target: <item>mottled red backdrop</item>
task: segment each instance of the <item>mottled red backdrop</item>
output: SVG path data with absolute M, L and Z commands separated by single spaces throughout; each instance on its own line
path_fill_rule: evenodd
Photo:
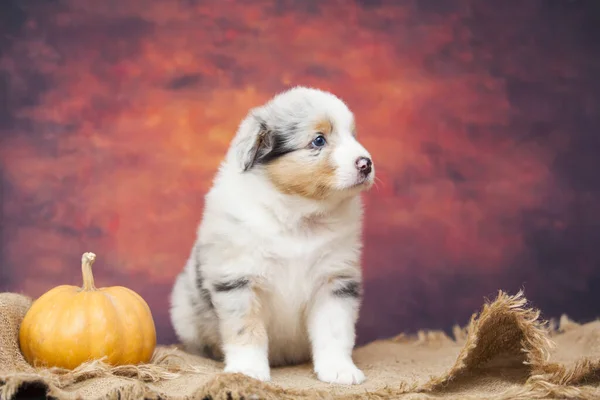
M 579 320 L 600 316 L 600 79 L 598 1 L 505 0 L 323 1 L 5 0 L 0 6 L 0 101 L 2 212 L 0 289 L 38 296 L 57 284 L 80 284 L 79 260 L 83 251 L 97 252 L 96 277 L 98 286 L 126 285 L 145 297 L 153 310 L 161 343 L 174 341 L 168 315 L 168 293 L 190 250 L 203 205 L 203 197 L 239 121 L 248 110 L 290 85 L 303 84 L 330 90 L 344 98 L 356 114 L 361 137 L 374 156 L 381 182 L 366 198 L 365 257 L 366 295 L 359 325 L 360 342 L 420 328 L 450 328 L 453 323 L 464 324 L 485 296 L 492 297 L 499 288 L 513 292 L 521 288 L 550 318 L 564 311 Z

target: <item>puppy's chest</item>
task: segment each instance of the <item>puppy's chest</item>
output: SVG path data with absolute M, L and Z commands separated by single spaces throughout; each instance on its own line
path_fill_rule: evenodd
M 273 242 L 278 244 L 270 251 L 265 261 L 264 282 L 266 288 L 263 306 L 268 313 L 269 327 L 269 336 L 292 338 L 303 334 L 302 322 L 309 303 L 317 290 L 322 279 L 321 255 L 323 251 L 319 246 L 308 246 L 280 239 Z
M 278 236 L 271 239 L 264 249 L 266 271 L 265 275 L 269 280 L 273 280 L 279 282 L 295 278 L 303 278 L 308 279 L 311 274 L 316 273 L 315 268 L 319 262 L 331 252 L 326 240 L 322 240 L 297 238 L 282 236 Z
M 266 245 L 263 254 L 265 254 L 263 275 L 266 279 L 269 291 L 277 295 L 283 303 L 302 303 L 306 302 L 320 283 L 326 276 L 328 272 L 328 266 L 337 251 L 334 245 L 336 235 L 331 234 L 307 235 L 278 235 L 270 239 Z

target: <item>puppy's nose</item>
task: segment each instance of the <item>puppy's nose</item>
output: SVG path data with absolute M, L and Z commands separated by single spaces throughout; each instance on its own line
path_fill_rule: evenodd
M 356 161 L 356 166 L 357 168 L 362 174 L 367 175 L 371 172 L 372 168 L 372 162 L 370 158 L 364 157 L 359 157 Z

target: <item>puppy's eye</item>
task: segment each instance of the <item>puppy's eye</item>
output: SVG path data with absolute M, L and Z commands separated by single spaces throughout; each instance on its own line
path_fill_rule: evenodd
M 311 142 L 312 146 L 318 148 L 322 147 L 326 144 L 326 140 L 324 136 L 323 135 L 319 135 Z

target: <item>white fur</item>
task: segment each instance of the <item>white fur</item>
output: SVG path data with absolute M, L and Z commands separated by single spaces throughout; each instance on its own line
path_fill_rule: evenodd
M 205 200 L 205 207 L 194 248 L 182 272 L 177 278 L 171 297 L 171 318 L 176 334 L 189 351 L 200 353 L 205 345 L 221 348 L 225 358 L 225 372 L 239 372 L 264 381 L 270 379 L 270 366 L 298 363 L 312 359 L 318 380 L 341 384 L 359 384 L 366 377 L 353 363 L 351 356 L 355 341 L 355 328 L 360 302 L 359 298 L 336 296 L 331 293 L 344 282 L 335 277 L 362 281 L 360 265 L 362 210 L 359 192 L 366 188 L 352 189 L 358 181 L 355 163 L 358 156 L 371 157 L 352 135 L 353 115 L 343 102 L 330 93 L 304 88 L 295 88 L 275 97 L 267 104 L 254 110 L 243 120 Z M 324 200 L 317 200 L 281 193 L 269 180 L 260 168 L 243 172 L 248 150 L 256 136 L 256 115 L 268 122 L 296 121 L 310 135 L 310 122 L 324 115 L 331 119 L 336 130 L 332 159 L 335 165 L 335 187 L 340 190 Z M 215 291 L 215 282 L 232 281 L 250 276 L 251 285 L 237 290 Z M 214 310 L 196 286 L 198 263 L 202 272 L 201 286 L 209 292 Z M 252 310 L 259 310 L 259 317 L 253 319 L 252 330 L 246 329 Z M 307 140 L 303 133 L 290 140 Z M 372 184 L 374 169 L 366 186 Z

